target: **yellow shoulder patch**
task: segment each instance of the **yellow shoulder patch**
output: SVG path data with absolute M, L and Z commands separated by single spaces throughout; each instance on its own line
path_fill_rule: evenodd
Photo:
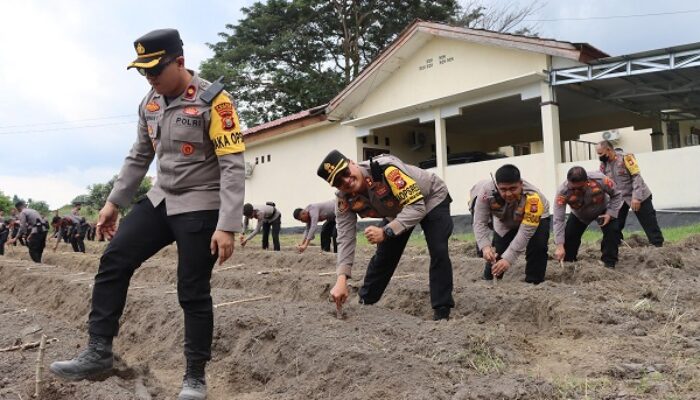
M 395 166 L 390 166 L 385 169 L 384 173 L 394 196 L 398 199 L 401 206 L 412 204 L 424 198 L 419 186 L 413 179 Z
M 242 152 L 245 150 L 245 146 L 239 124 L 239 118 L 230 98 L 223 92 L 217 96 L 212 104 L 211 113 L 211 121 L 209 131 L 209 136 L 214 145 L 216 155 L 219 156 Z
M 526 196 L 526 201 L 524 213 L 522 223 L 527 225 L 534 226 L 538 226 L 540 222 L 541 217 L 544 212 L 544 206 L 538 194 L 536 193 L 531 193 Z
M 624 162 L 627 169 L 631 175 L 635 175 L 639 174 L 640 170 L 635 158 L 633 154 L 628 154 L 624 156 Z

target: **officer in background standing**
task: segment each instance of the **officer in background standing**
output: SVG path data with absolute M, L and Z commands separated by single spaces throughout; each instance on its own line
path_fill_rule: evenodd
M 26 235 L 26 242 L 31 259 L 37 263 L 41 263 L 42 256 L 45 246 L 48 229 L 48 224 L 35 209 L 27 208 L 25 201 L 20 201 L 15 204 L 15 208 L 19 214 L 19 228 L 14 237 L 8 240 L 8 244 L 14 244 L 20 238 Z
M 611 142 L 605 140 L 597 143 L 596 150 L 601 162 L 600 171 L 615 182 L 615 187 L 622 193 L 623 201 L 617 217 L 620 233 L 620 241 L 622 237 L 622 231 L 626 224 L 626 219 L 630 208 L 634 212 L 650 243 L 657 247 L 662 247 L 664 238 L 656 217 L 656 212 L 652 203 L 652 193 L 642 178 L 639 166 L 633 154 L 628 154 L 621 151 L 616 151 Z
M 74 202 L 73 204 L 74 206 L 71 211 L 71 215 L 80 217 L 80 215 L 82 203 L 78 202 Z
M 110 370 L 113 364 L 112 339 L 117 335 L 131 277 L 143 262 L 174 241 L 178 249 L 177 284 L 178 300 L 184 312 L 184 340 L 186 367 L 180 399 L 206 399 L 205 364 L 210 359 L 213 328 L 213 311 L 210 282 L 213 265 L 217 260 L 221 264 L 232 255 L 234 244 L 234 233 L 241 231 L 240 219 L 244 195 L 244 147 L 237 114 L 229 94 L 217 83 L 211 84 L 186 68 L 179 32 L 173 29 L 160 29 L 149 33 L 133 42 L 138 58 L 127 67 L 137 69 L 152 87 L 139 106 L 139 118 L 136 142 L 128 155 L 105 205 L 100 212 L 97 227 L 103 234 L 112 239 L 101 258 L 93 290 L 89 326 L 90 337 L 87 348 L 72 360 L 53 362 L 50 367 L 52 372 L 65 379 L 78 380 Z M 119 208 L 128 207 L 151 163 L 157 155 L 157 181 L 145 198 L 137 202 L 126 217 L 116 226 Z
M 4 255 L 4 248 L 9 236 L 10 231 L 9 222 L 10 222 L 9 218 L 5 219 L 1 214 L 0 217 L 0 255 Z
M 494 275 L 501 280 L 505 271 L 512 266 L 520 255 L 525 251 L 526 257 L 525 282 L 536 284 L 543 282 L 545 277 L 550 227 L 549 203 L 540 190 L 528 182 L 522 180 L 519 169 L 515 165 L 508 164 L 501 167 L 496 171 L 495 180 L 483 180 L 477 185 L 474 215 L 474 231 L 476 240 L 486 262 L 483 275 L 484 280 L 492 280 Z M 492 231 L 488 225 L 493 222 L 493 239 L 489 238 Z
M 618 261 L 619 229 L 616 218 L 622 202 L 622 193 L 616 189 L 613 181 L 598 171 L 587 171 L 578 165 L 570 169 L 567 174 L 567 181 L 560 186 L 554 207 L 554 229 L 556 249 L 554 259 L 568 261 L 576 261 L 581 242 L 581 237 L 591 222 L 597 221 L 603 233 L 603 238 L 601 242 L 602 261 L 605 267 L 613 269 Z M 566 205 L 571 208 L 571 213 L 566 220 Z
M 333 243 L 333 252 L 337 254 L 337 234 L 335 218 L 335 200 L 330 200 L 325 202 L 309 204 L 305 209 L 298 208 L 294 210 L 293 214 L 294 218 L 306 224 L 302 243 L 297 246 L 298 252 L 303 253 L 314 238 L 318 222 L 324 221 L 322 226 L 320 235 L 321 239 L 321 247 L 322 251 L 331 252 L 331 240 Z
M 339 250 L 337 264 L 337 281 L 329 294 L 339 309 L 348 297 L 347 279 L 351 277 L 351 271 L 354 261 L 356 242 L 357 217 L 384 218 L 381 226 L 368 226 L 363 233 L 369 242 L 377 245 L 377 250 L 369 263 L 359 295 L 361 304 L 373 304 L 379 301 L 391 279 L 415 225 L 420 224 L 426 240 L 431 258 L 429 272 L 430 295 L 434 320 L 449 319 L 450 311 L 454 307 L 452 266 L 449 256 L 448 241 L 453 229 L 453 223 L 450 213 L 451 198 L 444 182 L 435 174 L 405 163 L 392 155 L 382 155 L 357 164 L 334 149 L 324 159 L 318 169 L 317 174 L 336 189 L 336 217 Z
M 274 251 L 281 251 L 279 235 L 281 228 L 281 213 L 271 201 L 266 204 L 253 206 L 249 203 L 244 204 L 243 213 L 245 220 L 244 225 L 247 227 L 249 220 L 253 218 L 257 220 L 257 224 L 254 230 L 246 237 L 241 236 L 241 246 L 245 246 L 249 240 L 250 240 L 262 231 L 262 249 L 266 251 L 269 247 L 269 237 L 271 232 L 273 241 Z

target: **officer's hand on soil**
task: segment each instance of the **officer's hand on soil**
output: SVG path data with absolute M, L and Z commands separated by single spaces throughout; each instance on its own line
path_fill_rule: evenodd
M 604 214 L 600 217 L 602 217 L 602 222 L 599 227 L 603 227 L 610 223 L 611 219 L 612 219 L 611 215 L 607 214 Z
M 562 261 L 564 258 L 566 253 L 565 252 L 564 246 L 560 244 L 561 245 L 557 245 L 557 247 L 555 251 L 554 258 L 558 261 Z
M 108 239 L 112 239 L 116 231 L 116 224 L 118 216 L 118 207 L 114 203 L 107 201 L 102 209 L 100 210 L 96 226 L 99 232 L 103 234 Z
M 335 302 L 337 307 L 339 307 L 348 299 L 349 291 L 347 285 L 347 277 L 344 275 L 339 275 L 337 279 L 335 286 L 331 289 L 330 293 L 331 301 Z
M 218 260 L 220 266 L 233 254 L 235 241 L 234 233 L 218 230 L 216 230 L 212 236 L 210 245 L 211 255 L 218 254 Z
M 308 245 L 302 244 L 301 244 L 297 246 L 297 249 L 299 253 L 303 253 L 306 250 L 307 246 Z
M 364 234 L 367 240 L 372 244 L 379 244 L 385 240 L 385 233 L 383 229 L 379 227 L 375 226 L 369 226 L 364 230 Z
M 491 269 L 493 277 L 497 277 L 503 274 L 512 265 L 507 260 L 503 259 L 501 259 L 496 262 L 496 263 L 492 265 Z
M 241 235 L 240 240 L 241 247 L 245 247 L 245 246 L 247 242 L 247 241 L 243 235 L 242 237 Z
M 482 248 L 483 259 L 490 263 L 495 263 L 497 259 L 498 255 L 495 251 L 495 249 L 491 246 L 486 246 L 483 250 Z
M 636 199 L 632 199 L 630 207 L 634 212 L 638 212 L 641 207 L 641 203 L 640 201 Z

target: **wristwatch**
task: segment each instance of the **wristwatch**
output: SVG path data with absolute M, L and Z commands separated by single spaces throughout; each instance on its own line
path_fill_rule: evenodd
M 385 234 L 387 238 L 392 238 L 396 235 L 395 234 L 392 228 L 387 225 L 383 228 Z

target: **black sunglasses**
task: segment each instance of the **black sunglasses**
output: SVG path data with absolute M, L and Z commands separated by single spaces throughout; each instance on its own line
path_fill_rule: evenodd
M 171 59 L 165 62 L 161 62 L 154 67 L 150 68 L 137 68 L 137 71 L 143 76 L 152 77 L 156 77 L 160 75 L 164 70 L 167 66 L 177 60 L 175 59 Z

